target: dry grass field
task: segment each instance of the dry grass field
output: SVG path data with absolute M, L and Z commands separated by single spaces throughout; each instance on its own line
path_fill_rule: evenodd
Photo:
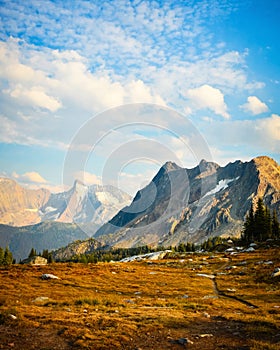
M 59 349 L 63 350 L 74 349 L 159 349 L 232 349 L 273 350 L 280 349 L 280 277 L 271 277 L 274 267 L 280 267 L 280 249 L 270 249 L 228 256 L 221 254 L 210 255 L 194 254 L 186 254 L 177 259 L 166 259 L 152 262 L 80 264 L 69 263 L 35 267 L 24 265 L 14 265 L 0 270 L 0 349 L 37 349 L 44 350 Z M 45 273 L 55 274 L 60 279 L 42 280 L 41 276 Z M 215 280 L 205 277 L 198 274 L 215 274 Z

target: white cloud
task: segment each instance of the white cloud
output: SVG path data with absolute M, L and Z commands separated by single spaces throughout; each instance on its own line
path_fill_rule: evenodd
M 142 189 L 150 183 L 152 179 L 155 175 L 157 171 L 148 167 L 146 167 L 145 171 L 136 174 L 132 174 L 124 171 L 119 174 L 119 177 L 117 182 L 116 183 L 112 183 L 112 185 L 119 188 L 133 197 L 136 193 L 138 190 Z
M 211 110 L 217 114 L 222 116 L 227 119 L 231 118 L 227 111 L 227 106 L 224 100 L 224 96 L 220 90 L 206 84 L 196 88 L 187 90 L 186 95 L 190 100 L 192 105 L 197 109 L 202 109 L 207 108 Z
M 12 173 L 12 177 L 18 181 L 22 183 L 33 184 L 46 184 L 47 182 L 47 180 L 42 177 L 38 172 L 32 171 L 31 172 L 27 172 L 23 174 L 18 174 L 15 172 Z
M 86 185 L 93 185 L 95 184 L 100 185 L 102 182 L 99 176 L 96 175 L 92 173 L 90 173 L 86 171 L 79 171 L 74 174 L 74 178 L 77 180 L 79 180 Z
M 44 92 L 42 87 L 37 87 L 35 86 L 30 89 L 26 89 L 23 87 L 17 84 L 16 88 L 11 91 L 9 91 L 10 95 L 14 98 L 18 98 L 23 103 L 31 104 L 30 105 L 31 107 L 35 106 L 48 109 L 50 112 L 54 112 L 58 110 L 62 106 L 60 102 L 58 100 L 51 96 L 49 96 Z
M 280 116 L 275 114 L 274 114 L 269 117 L 255 120 L 243 120 L 216 122 L 211 124 L 211 128 L 210 129 L 206 123 L 204 126 L 207 131 L 207 139 L 211 147 L 211 148 L 220 149 L 222 150 L 230 145 L 232 150 L 236 150 L 237 154 L 233 158 L 238 159 L 249 150 L 252 154 L 260 153 L 264 154 L 275 153 L 279 153 L 280 145 Z
M 269 109 L 267 105 L 258 98 L 255 96 L 249 96 L 247 99 L 247 103 L 244 104 L 240 106 L 240 108 L 249 113 L 255 115 L 261 114 L 267 112 Z
M 150 86 L 146 84 L 140 79 L 125 79 L 121 78 L 115 79 L 106 71 L 99 71 L 91 72 L 88 67 L 86 59 L 72 50 L 61 51 L 46 49 L 38 51 L 31 46 L 13 39 L 0 43 L 0 88 L 2 92 L 2 118 L 5 122 L 4 127 L 8 132 L 0 132 L 0 141 L 5 142 L 9 141 L 27 144 L 36 144 L 44 146 L 55 146 L 67 143 L 83 122 L 96 113 L 127 103 L 152 103 L 166 105 L 162 97 Z M 28 119 L 21 117 L 27 115 Z
M 256 122 L 256 130 L 258 130 L 261 134 L 261 132 L 265 132 L 263 136 L 267 136 L 267 139 L 272 141 L 278 141 L 278 145 L 280 146 L 280 116 L 276 114 L 272 114 L 270 118 L 261 119 Z M 280 148 L 276 149 L 273 150 L 278 152 Z

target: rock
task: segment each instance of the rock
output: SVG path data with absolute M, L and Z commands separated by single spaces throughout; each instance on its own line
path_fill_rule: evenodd
M 172 343 L 177 344 L 184 346 L 188 344 L 193 344 L 193 342 L 187 338 L 179 338 L 179 339 L 172 341 Z
M 201 334 L 200 333 L 199 338 L 204 338 L 213 337 L 213 334 Z
M 17 318 L 15 315 L 11 314 L 9 314 L 9 317 L 14 320 L 18 319 Z
M 42 274 L 41 279 L 45 280 L 52 279 L 58 279 L 60 278 L 52 274 Z
M 42 297 L 38 297 L 33 300 L 33 302 L 43 302 L 49 300 L 49 298 L 47 297 L 40 296 Z
M 215 295 L 206 295 L 202 298 L 205 299 L 216 299 L 219 298 Z
M 215 279 L 215 275 L 209 274 L 198 273 L 197 276 L 202 277 L 210 278 L 211 279 Z
M 32 256 L 32 257 L 22 260 L 22 264 L 28 264 L 38 266 L 42 265 L 46 265 L 48 264 L 48 260 L 40 256 Z
M 251 245 L 249 248 L 244 251 L 246 252 L 254 252 L 255 250 Z
M 272 272 L 272 277 L 275 277 L 280 276 L 280 268 L 278 267 L 276 268 L 275 269 L 273 273 Z
M 128 300 L 124 300 L 124 302 L 134 304 L 134 301 L 130 299 L 126 299 Z
M 227 252 L 233 252 L 236 250 L 233 248 L 229 248 L 225 250 L 225 252 L 229 253 Z

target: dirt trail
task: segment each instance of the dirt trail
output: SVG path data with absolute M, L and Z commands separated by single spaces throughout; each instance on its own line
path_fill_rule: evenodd
M 220 290 L 217 284 L 217 282 L 216 278 L 214 278 L 212 279 L 214 292 L 215 292 L 217 296 L 222 296 L 228 298 L 233 299 L 250 307 L 254 308 L 258 308 L 258 306 L 254 305 L 254 304 L 236 296 L 232 295 L 230 295 L 226 293 L 225 292 Z
M 254 308 L 258 308 L 258 306 L 254 305 L 254 304 L 236 296 L 228 294 L 223 291 L 219 289 L 216 278 L 216 275 L 214 274 L 198 274 L 198 276 L 207 278 L 211 279 L 213 286 L 213 290 L 215 294 L 219 297 L 220 296 L 232 299 L 244 304 L 249 307 Z

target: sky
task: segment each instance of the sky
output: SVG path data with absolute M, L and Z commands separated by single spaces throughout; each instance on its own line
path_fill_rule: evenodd
M 270 156 L 280 163 L 280 39 L 280 2 L 276 0 L 195 0 L 165 1 L 113 0 L 109 1 L 69 0 L 0 0 L 0 175 L 12 178 L 28 188 L 45 187 L 54 192 L 61 191 L 78 179 L 88 184 L 112 184 L 133 195 L 137 190 L 146 185 L 166 161 L 173 161 L 183 167 L 193 168 L 203 158 L 223 165 L 238 159 L 246 161 L 260 155 Z

